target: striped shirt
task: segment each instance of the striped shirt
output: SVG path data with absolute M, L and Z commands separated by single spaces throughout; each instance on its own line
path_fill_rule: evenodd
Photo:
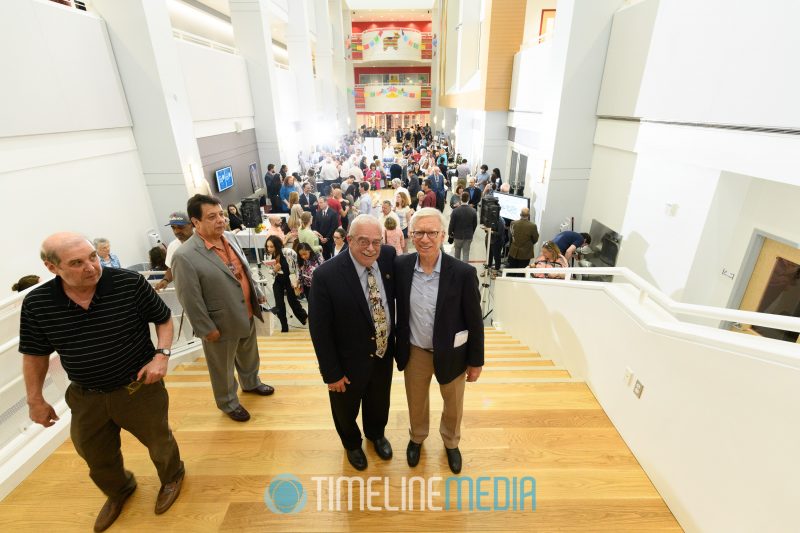
M 19 351 L 24 355 L 48 356 L 54 351 L 58 352 L 62 365 L 70 380 L 85 388 L 109 389 L 126 385 L 136 379 L 137 372 L 154 357 L 155 350 L 150 337 L 149 322 L 160 324 L 170 319 L 170 310 L 140 274 L 122 269 L 104 268 L 87 311 L 74 303 L 64 292 L 61 278 L 57 277 L 45 283 L 26 295 L 21 310 Z

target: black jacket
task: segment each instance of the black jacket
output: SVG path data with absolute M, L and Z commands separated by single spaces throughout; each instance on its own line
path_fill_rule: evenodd
M 309 307 L 309 329 L 322 376 L 325 383 L 334 383 L 346 375 L 351 382 L 356 383 L 365 380 L 374 358 L 369 355 L 376 351 L 375 330 L 370 310 L 349 252 L 344 252 L 325 262 L 315 270 L 312 279 L 312 297 Z M 393 263 L 396 253 L 394 247 L 383 245 L 377 260 L 390 310 L 390 325 L 395 322 L 395 280 Z M 395 328 L 391 326 L 385 357 L 395 357 Z
M 448 235 L 456 239 L 466 239 L 471 240 L 477 227 L 478 219 L 476 210 L 468 204 L 463 204 L 453 210 L 451 214 L 448 231 Z
M 330 239 L 332 238 L 334 232 L 339 225 L 338 221 L 339 217 L 339 214 L 329 207 L 327 210 L 327 215 L 323 215 L 322 211 L 317 212 L 314 218 L 313 225 L 313 229 L 318 232 L 324 237 Z
M 478 282 L 475 268 L 446 254 L 442 254 L 440 278 L 434 322 L 430 326 L 433 331 L 433 360 L 436 379 L 441 384 L 447 384 L 464 372 L 467 366 L 484 366 L 484 333 Z M 408 362 L 410 353 L 410 306 L 414 304 L 410 299 L 414 268 L 418 253 L 399 255 L 395 260 L 397 311 L 397 350 L 395 356 L 399 370 L 403 370 Z M 456 333 L 468 330 L 468 340 L 460 346 L 454 347 Z
M 309 198 L 307 201 L 305 193 L 301 193 L 299 197 L 299 203 L 304 211 L 311 212 L 312 216 L 316 214 L 318 206 L 317 201 L 317 197 L 313 194 L 308 194 Z

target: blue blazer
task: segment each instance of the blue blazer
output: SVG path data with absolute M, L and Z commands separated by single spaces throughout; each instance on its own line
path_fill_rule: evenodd
M 438 383 L 447 384 L 464 372 L 467 366 L 484 366 L 484 331 L 477 274 L 474 267 L 440 251 L 442 255 L 441 270 L 434 322 L 431 326 L 433 333 L 433 354 L 434 372 Z M 403 370 L 408 362 L 410 353 L 410 309 L 413 304 L 410 299 L 414 268 L 418 253 L 399 255 L 395 260 L 397 303 L 397 350 L 395 356 L 399 370 Z M 454 346 L 456 334 L 464 330 L 468 331 L 468 341 L 458 347 Z

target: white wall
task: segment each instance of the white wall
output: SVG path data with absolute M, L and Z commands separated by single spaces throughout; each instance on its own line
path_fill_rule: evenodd
M 531 44 L 538 39 L 540 27 L 542 11 L 544 9 L 557 9 L 557 0 L 528 0 L 526 5 L 524 34 L 523 43 Z
M 800 345 L 753 337 L 715 329 L 679 323 L 652 305 L 641 305 L 626 285 L 586 282 L 497 280 L 495 287 L 495 316 L 505 331 L 567 368 L 573 376 L 585 378 L 603 408 L 683 528 L 690 532 L 789 532 L 797 529 L 796 506 L 800 493 L 796 480 L 800 473 L 800 464 L 796 459 L 800 433 L 796 422 L 800 414 Z M 645 387 L 641 399 L 637 399 L 622 378 L 629 367 Z
M 0 45 L 6 52 L 0 55 L 0 68 L 14 83 L 0 84 L 0 99 L 13 104 L 0 107 L 0 179 L 7 199 L 7 216 L 16 223 L 4 239 L 4 244 L 15 251 L 0 266 L 0 296 L 10 294 L 10 285 L 23 275 L 35 273 L 50 279 L 39 258 L 39 247 L 45 236 L 58 231 L 72 230 L 94 237 L 107 237 L 124 265 L 146 261 L 149 244 L 146 231 L 157 226 L 145 187 L 126 102 L 103 21 L 92 15 L 53 3 L 30 0 L 14 0 L 0 4 Z
M 793 105 L 800 90 L 800 74 L 797 69 L 787 67 L 795 62 L 800 39 L 794 23 L 800 18 L 800 4 L 791 0 L 778 0 L 761 4 L 755 10 L 752 3 L 741 0 L 711 0 L 700 3 L 684 0 L 663 1 L 646 0 L 621 10 L 615 18 L 612 42 L 598 109 L 600 115 L 641 117 L 654 120 L 798 128 L 800 124 L 800 107 Z M 646 65 L 641 61 L 646 53 Z
M 5 102 L 0 108 L 0 137 L 6 137 L 109 128 L 129 127 L 131 123 L 104 23 L 93 15 L 53 3 L 30 0 L 8 0 L 0 3 L 0 67 L 5 83 L 0 84 L 0 101 Z
M 796 136 L 605 120 L 601 120 L 597 128 L 590 180 L 583 215 L 585 225 L 596 219 L 624 236 L 617 265 L 629 267 L 678 300 L 724 307 L 740 282 L 721 275 L 723 269 L 739 274 L 753 233 L 760 230 L 793 242 L 800 242 L 795 205 L 800 201 L 800 170 L 795 162 L 800 143 Z M 667 213 L 667 204 L 676 204 L 674 217 Z
M 244 59 L 240 56 L 216 50 L 197 44 L 176 40 L 176 44 L 187 91 L 196 138 L 237 131 L 237 123 L 240 130 L 252 129 L 254 125 L 253 118 L 254 114 L 246 65 Z

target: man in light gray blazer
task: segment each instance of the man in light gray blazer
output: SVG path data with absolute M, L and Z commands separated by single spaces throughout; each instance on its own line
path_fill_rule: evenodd
M 265 299 L 252 277 L 246 259 L 233 234 L 225 231 L 224 212 L 217 198 L 198 194 L 189 199 L 186 210 L 196 231 L 173 255 L 172 266 L 177 296 L 196 333 L 202 340 L 216 405 L 234 421 L 244 422 L 250 419 L 250 414 L 239 402 L 234 371 L 235 367 L 244 392 L 251 392 L 264 396 L 270 395 L 275 391 L 272 387 L 261 382 L 258 374 L 260 362 L 254 319 L 263 320 L 260 305 Z

